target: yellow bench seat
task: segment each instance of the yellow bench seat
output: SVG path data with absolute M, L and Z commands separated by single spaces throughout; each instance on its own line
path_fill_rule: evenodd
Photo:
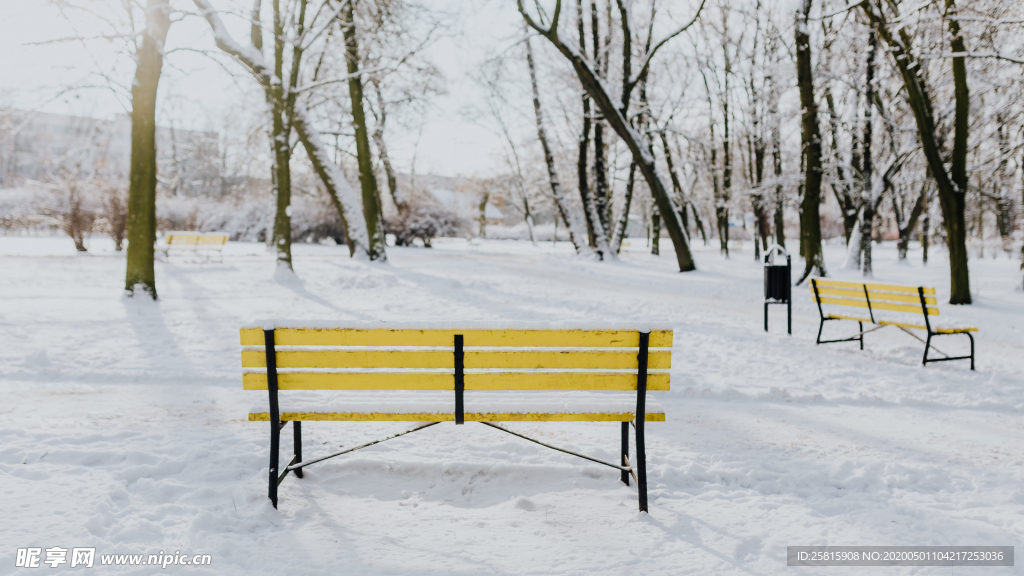
M 296 391 L 280 397 L 280 420 L 285 421 L 392 421 L 433 422 L 454 421 L 452 394 L 448 392 L 350 392 Z M 465 420 L 485 422 L 516 421 L 554 422 L 583 421 L 629 422 L 635 418 L 636 396 L 631 393 L 580 392 L 566 393 L 534 392 L 484 392 L 466 391 L 465 396 Z M 646 421 L 665 421 L 665 412 L 654 396 L 647 394 L 645 403 Z M 249 414 L 249 421 L 270 421 L 270 415 L 266 408 L 266 402 L 254 406 Z
M 925 330 L 929 328 L 922 324 L 918 324 L 878 319 L 873 320 L 869 318 L 845 315 L 827 314 L 826 318 L 837 320 L 851 320 L 882 325 L 887 325 Z M 942 334 L 952 334 L 979 331 L 974 327 L 932 327 L 932 331 Z

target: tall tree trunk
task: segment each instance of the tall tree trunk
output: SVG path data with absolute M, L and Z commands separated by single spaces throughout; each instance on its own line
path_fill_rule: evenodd
M 588 177 L 589 164 L 588 159 L 592 121 L 590 98 L 585 90 L 582 94 L 583 121 L 578 143 L 577 173 L 579 194 L 584 208 L 584 217 L 587 229 L 588 243 L 591 247 L 595 247 L 595 233 L 592 215 L 596 211 L 590 209 L 592 200 Z M 577 0 L 577 26 L 580 53 L 586 57 L 586 39 L 584 25 L 584 12 L 582 0 Z
M 769 115 L 772 120 L 771 135 L 771 146 L 773 173 L 775 180 L 775 188 L 772 196 L 774 243 L 781 247 L 785 247 L 784 213 L 785 201 L 784 188 L 782 182 L 783 171 L 781 149 L 781 132 L 778 114 L 778 91 L 774 76 L 772 76 L 772 86 L 769 93 Z
M 800 214 L 801 232 L 801 251 L 805 259 L 805 268 L 798 283 L 803 283 L 816 269 L 821 276 L 827 276 L 823 255 L 819 208 L 820 204 L 822 176 L 821 161 L 822 152 L 818 120 L 818 110 L 814 94 L 810 40 L 808 22 L 812 0 L 802 0 L 802 5 L 796 16 L 795 37 L 798 82 L 802 112 L 802 128 L 801 137 L 805 171 L 803 195 Z
M 531 42 L 525 39 L 528 69 L 530 77 L 538 137 L 542 147 L 554 201 L 569 233 L 570 239 L 578 253 L 588 255 L 592 252 L 586 240 L 586 229 L 565 199 L 560 184 L 553 156 L 547 138 L 545 129 Z
M 688 224 L 687 209 L 687 199 L 682 187 L 679 177 L 677 173 L 671 149 L 666 135 L 666 131 L 663 129 L 658 131 L 666 161 L 667 167 L 670 177 L 680 210 L 680 218 L 684 227 L 689 228 Z
M 862 276 L 869 277 L 873 275 L 871 241 L 873 234 L 877 206 L 880 199 L 874 197 L 872 144 L 873 138 L 873 112 L 875 95 L 874 84 L 875 59 L 877 39 L 875 30 L 871 29 L 869 33 L 866 73 L 864 120 L 863 150 L 862 163 L 862 204 L 860 246 Z
M 968 132 L 969 93 L 963 56 L 951 59 L 954 82 L 954 134 L 949 171 L 945 166 L 945 160 L 936 132 L 936 125 L 931 96 L 918 59 L 908 48 L 913 42 L 907 29 L 901 26 L 895 33 L 891 30 L 881 3 L 877 0 L 870 0 L 861 4 L 861 8 L 882 39 L 887 44 L 902 78 L 908 102 L 914 114 L 923 151 L 935 180 L 949 250 L 950 266 L 950 304 L 971 304 L 966 241 L 965 207 L 967 186 L 966 159 Z M 953 0 L 946 0 L 946 10 L 949 15 L 948 23 L 952 38 L 950 47 L 953 53 L 965 53 L 965 44 L 955 17 L 956 8 Z
M 594 188 L 593 201 L 600 224 L 607 230 L 609 225 L 606 218 L 607 206 L 607 185 L 605 171 L 605 156 L 604 127 L 599 114 L 594 120 Z M 593 60 L 595 68 L 601 76 L 603 58 L 601 53 L 600 24 L 598 13 L 597 1 L 593 0 L 590 4 L 591 20 L 591 31 L 593 52 Z M 585 47 L 581 43 L 581 49 Z
M 848 247 L 851 241 L 853 229 L 857 225 L 860 206 L 859 199 L 855 198 L 853 192 L 853 178 L 847 172 L 843 165 L 839 152 L 838 130 L 840 123 L 840 119 L 836 111 L 834 100 L 829 84 L 825 83 L 824 94 L 830 120 L 831 147 L 839 181 L 831 185 L 836 199 L 842 212 L 844 234 Z M 858 246 L 857 257 L 857 268 L 860 268 L 859 249 Z M 853 137 L 855 147 L 857 140 L 855 130 Z M 859 165 L 859 160 L 855 163 Z
M 276 209 L 272 234 L 268 239 L 275 252 L 278 265 L 292 269 L 291 243 L 292 243 L 290 210 L 290 123 L 288 117 L 284 85 L 280 81 L 271 85 L 269 106 L 272 112 L 270 139 L 272 151 L 272 183 L 276 199 Z M 283 79 L 285 43 L 284 30 L 284 17 L 281 13 L 280 0 L 273 0 L 274 53 L 274 74 L 277 79 Z
M 1013 202 L 1010 192 L 1012 188 L 1011 179 L 1011 173 L 1008 167 L 1011 153 L 1009 139 L 1009 127 L 1005 115 L 1005 111 L 1001 110 L 996 114 L 997 138 L 999 147 L 1000 159 L 997 175 L 993 180 L 993 197 L 997 222 L 997 228 L 1000 235 L 1002 249 L 1009 257 L 1012 247 L 1013 239 L 1012 235 L 1015 224 L 1014 219 Z
M 656 204 L 655 204 L 652 211 L 651 218 L 651 255 L 660 255 L 661 216 Z
M 722 196 L 720 201 L 716 203 L 716 214 L 720 243 L 720 250 L 727 258 L 729 254 L 729 204 L 731 200 L 732 175 L 733 171 L 730 126 L 730 80 L 732 73 L 732 63 L 729 57 L 727 18 L 728 11 L 723 10 L 723 40 L 724 68 L 723 74 L 724 80 L 724 91 L 720 96 L 723 115 L 723 139 L 722 143 L 723 159 L 722 182 Z
M 373 135 L 374 142 L 378 151 L 378 156 L 384 168 L 389 193 L 396 208 L 399 212 L 403 212 L 406 207 L 397 185 L 397 177 L 390 160 L 384 137 L 384 132 L 386 120 L 386 106 L 378 79 L 371 79 L 375 92 L 378 104 L 379 114 Z
M 627 231 L 629 220 L 629 215 L 634 191 L 635 181 L 636 163 L 632 161 L 628 174 L 622 208 L 619 212 L 610 247 L 617 255 L 621 249 L 621 243 Z
M 898 258 L 899 261 L 905 261 L 908 249 L 911 234 L 916 227 L 919 219 L 926 204 L 926 199 L 928 192 L 927 184 L 922 184 L 920 191 L 913 206 L 909 215 L 904 218 L 904 210 L 896 206 L 896 194 L 893 195 L 894 212 L 897 216 L 897 223 L 899 234 L 899 239 L 897 244 Z
M 928 261 L 928 255 L 930 244 L 930 236 L 931 232 L 930 227 L 931 221 L 930 216 L 929 199 L 927 194 L 923 198 L 924 204 L 922 209 L 923 215 L 920 234 L 920 240 L 922 248 L 922 263 L 927 265 Z
M 349 0 L 342 9 L 341 18 L 345 43 L 345 49 L 351 107 L 357 153 L 357 159 L 362 196 L 363 212 L 369 238 L 369 256 L 371 260 L 386 261 L 386 251 L 377 183 L 374 171 L 363 104 L 363 85 L 359 70 L 361 63 L 359 55 L 356 25 L 354 15 L 354 5 L 356 0 Z
M 132 87 L 131 142 L 127 235 L 128 242 L 125 290 L 127 295 L 132 296 L 140 289 L 155 300 L 157 296 L 154 266 L 154 245 L 156 238 L 156 195 L 157 173 L 156 136 L 156 101 L 163 60 L 164 42 L 171 23 L 168 12 L 169 8 L 166 0 L 147 0 L 146 25 L 137 54 L 137 69 Z

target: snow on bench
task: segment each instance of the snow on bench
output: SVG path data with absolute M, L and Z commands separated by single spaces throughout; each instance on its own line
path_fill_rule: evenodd
M 290 471 L 300 478 L 305 466 L 443 422 L 475 421 L 548 447 L 618 469 L 626 485 L 631 474 L 637 483 L 640 510 L 647 511 L 644 422 L 666 420 L 663 408 L 646 392 L 670 390 L 672 330 L 662 327 L 600 327 L 574 328 L 534 326 L 501 327 L 436 325 L 432 327 L 361 325 L 341 326 L 303 322 L 270 321 L 241 329 L 243 389 L 268 391 L 268 402 L 253 408 L 248 420 L 272 422 L 268 497 L 277 507 L 277 487 Z M 621 422 L 621 463 L 615 464 L 546 444 L 494 424 L 507 421 L 612 421 Z M 310 460 L 302 460 L 301 421 L 413 421 L 425 423 L 413 429 L 380 440 Z M 280 431 L 288 421 L 293 422 L 295 456 L 279 473 Z M 634 426 L 636 441 L 636 471 L 629 460 L 629 426 Z
M 928 287 L 916 287 L 886 284 L 848 282 L 823 279 L 812 279 L 809 286 L 819 310 L 820 322 L 816 344 L 859 341 L 861 351 L 864 347 L 863 335 L 886 326 L 894 326 L 925 344 L 923 363 L 968 359 L 974 371 L 974 340 L 971 334 L 978 328 L 948 323 L 939 324 L 929 317 L 939 315 L 935 289 Z M 966 334 L 970 340 L 970 356 L 949 356 L 934 348 L 931 342 L 936 335 Z M 822 341 L 821 337 L 825 321 L 848 320 L 858 322 L 860 329 L 858 334 L 849 338 Z M 856 315 L 852 312 L 841 314 L 826 313 L 822 305 L 860 308 L 868 313 Z M 927 340 L 923 340 L 908 329 L 925 330 Z M 928 351 L 933 349 L 944 357 L 938 358 L 929 358 Z M 865 331 L 862 326 L 865 322 L 875 324 L 875 328 Z

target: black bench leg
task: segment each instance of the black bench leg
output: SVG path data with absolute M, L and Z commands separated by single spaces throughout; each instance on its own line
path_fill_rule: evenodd
M 970 340 L 971 348 L 970 361 L 971 359 L 971 370 L 974 371 L 975 369 L 975 360 L 974 341 L 973 337 L 970 332 L 965 332 L 968 336 Z
M 271 427 L 271 437 L 269 471 L 269 483 L 268 496 L 276 510 L 278 504 L 278 478 L 280 433 L 281 423 L 275 419 L 271 419 L 270 423 Z
M 647 476 L 646 471 L 645 441 L 644 426 L 644 415 L 640 414 L 636 420 L 636 448 L 638 496 L 639 500 L 639 510 L 643 512 L 648 512 Z
M 864 350 L 864 333 L 863 326 L 862 322 L 858 321 L 858 324 L 860 332 L 859 341 L 860 339 L 860 350 Z
M 924 351 L 923 360 L 923 365 L 926 366 L 928 362 L 928 352 L 930 348 L 930 342 L 932 338 L 932 334 L 929 329 L 926 340 L 926 347 Z
M 821 337 L 823 329 L 825 319 L 822 317 L 820 321 L 818 335 L 817 334 L 816 344 L 820 345 L 821 341 Z
M 621 466 L 628 466 L 628 456 L 629 452 L 628 448 L 629 440 L 629 422 L 621 422 Z M 623 470 L 620 477 L 622 482 L 627 486 L 629 486 L 629 472 Z
M 302 449 L 301 426 L 301 422 L 296 420 L 297 421 L 293 421 L 293 438 L 295 459 L 298 463 L 302 461 Z M 292 471 L 299 478 L 303 478 L 303 468 L 298 468 Z

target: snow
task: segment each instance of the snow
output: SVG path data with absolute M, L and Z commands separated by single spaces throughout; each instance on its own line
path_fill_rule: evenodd
M 785 565 L 786 545 L 1020 545 L 1024 531 L 1024 299 L 1017 259 L 970 259 L 974 306 L 949 306 L 945 257 L 933 247 L 928 267 L 920 265 L 920 249 L 912 244 L 907 263 L 898 265 L 892 243 L 874 247 L 875 282 L 936 286 L 943 317 L 979 327 L 977 373 L 963 361 L 920 367 L 922 344 L 891 327 L 867 335 L 864 352 L 854 343 L 814 346 L 819 315 L 805 286 L 794 289 L 793 336 L 786 336 L 784 312 L 773 306 L 770 333 L 763 332 L 762 273 L 747 242 L 722 259 L 714 246 L 693 246 L 699 271 L 679 274 L 671 255 L 649 256 L 643 239 L 632 239 L 617 262 L 600 262 L 576 256 L 570 243 L 438 240 L 432 249 L 390 248 L 388 264 L 349 259 L 344 246 L 293 245 L 295 275 L 276 279 L 274 257 L 262 244 L 228 242 L 222 262 L 157 261 L 158 302 L 122 297 L 125 260 L 105 238 L 91 237 L 88 253 L 78 254 L 67 237 L 0 237 L 0 394 L 0 504 L 3 516 L 0 574 L 13 573 L 17 547 L 97 547 L 97 553 L 209 553 L 214 564 L 178 572 L 197 574 L 797 574 Z M 461 427 L 448 423 L 311 466 L 301 480 L 290 475 L 281 485 L 279 511 L 266 498 L 268 424 L 247 421 L 247 412 L 262 396 L 241 389 L 238 329 L 258 317 L 339 323 L 525 323 L 633 325 L 660 321 L 674 328 L 672 391 L 651 393 L 667 416 L 647 427 L 651 514 L 638 513 L 635 488 L 620 484 L 617 472 L 471 422 Z M 611 462 L 618 459 L 618 423 L 512 423 L 504 427 Z M 311 458 L 408 429 L 409 423 L 312 422 L 303 427 L 306 457 Z M 950 574 L 950 568 L 903 568 L 870 572 L 888 574 Z M 824 255 L 835 271 L 846 247 L 828 244 Z M 957 336 L 938 343 L 948 353 L 959 353 Z M 96 573 L 153 574 L 143 566 Z M 854 331 L 850 322 L 826 326 L 840 336 Z M 1015 574 L 1014 568 L 986 568 L 985 575 Z M 859 273 L 838 270 L 837 279 L 859 280 Z M 864 570 L 831 568 L 829 574 L 865 574 Z M 292 445 L 288 427 L 281 446 Z

